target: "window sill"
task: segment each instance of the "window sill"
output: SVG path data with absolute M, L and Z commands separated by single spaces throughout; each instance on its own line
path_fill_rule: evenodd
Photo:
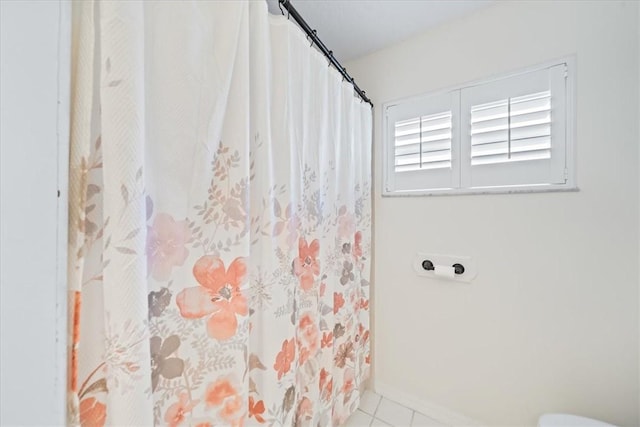
M 563 185 L 546 185 L 541 185 L 502 186 L 498 187 L 484 187 L 457 189 L 421 190 L 388 191 L 383 189 L 382 193 L 382 197 L 408 197 L 431 196 L 447 196 L 470 195 L 510 194 L 529 193 L 569 192 L 576 192 L 580 189 L 575 185 L 571 185 L 567 184 Z

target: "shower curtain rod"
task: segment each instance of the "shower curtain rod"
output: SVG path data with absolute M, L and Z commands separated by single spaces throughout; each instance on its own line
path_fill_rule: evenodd
M 325 55 L 338 71 L 342 74 L 343 78 L 350 82 L 361 99 L 369 104 L 373 107 L 372 101 L 366 96 L 366 92 L 360 89 L 355 82 L 354 78 L 349 75 L 347 71 L 333 55 L 333 51 L 330 51 L 317 35 L 317 31 L 312 29 L 291 3 L 291 0 L 278 0 L 281 11 L 284 16 L 283 6 L 287 11 L 289 16 L 293 17 L 296 22 L 303 30 L 312 41 L 312 45 L 315 44 L 321 52 Z

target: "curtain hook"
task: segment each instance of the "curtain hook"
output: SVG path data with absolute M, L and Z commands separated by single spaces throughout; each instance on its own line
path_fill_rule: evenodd
M 278 0 L 278 5 L 282 15 L 284 16 L 285 14 L 282 8 L 282 1 L 280 0 Z
M 343 74 L 343 78 L 346 79 L 348 75 L 346 67 L 344 67 L 342 68 Z M 349 81 L 348 79 L 349 82 L 353 83 L 353 79 L 352 77 Z
M 328 67 L 330 67 L 332 63 L 331 59 L 333 58 L 333 51 L 329 51 L 328 62 Z
M 312 47 L 315 41 L 314 37 L 317 37 L 317 32 L 316 30 L 312 30 L 313 36 L 311 36 L 311 42 L 310 47 Z

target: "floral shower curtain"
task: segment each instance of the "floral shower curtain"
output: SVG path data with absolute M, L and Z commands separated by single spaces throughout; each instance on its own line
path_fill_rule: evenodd
M 69 425 L 114 425 L 225 426 L 258 425 L 340 425 L 358 406 L 359 388 L 370 372 L 369 325 L 371 110 L 311 46 L 300 30 L 282 16 L 270 16 L 263 1 L 177 1 L 86 1 L 74 3 L 72 123 L 70 182 L 69 284 L 70 292 Z

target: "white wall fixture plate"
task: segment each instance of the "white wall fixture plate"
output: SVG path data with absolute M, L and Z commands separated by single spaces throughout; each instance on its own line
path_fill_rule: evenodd
M 477 270 L 475 262 L 471 256 L 463 256 L 436 254 L 420 252 L 416 254 L 413 264 L 414 269 L 419 276 L 428 277 L 435 280 L 442 280 L 469 283 L 477 276 Z M 448 275 L 448 269 L 454 266 L 454 264 L 461 264 L 464 268 L 464 272 L 460 274 L 455 273 L 451 276 Z M 428 270 L 423 267 L 424 261 L 431 261 L 435 270 Z

